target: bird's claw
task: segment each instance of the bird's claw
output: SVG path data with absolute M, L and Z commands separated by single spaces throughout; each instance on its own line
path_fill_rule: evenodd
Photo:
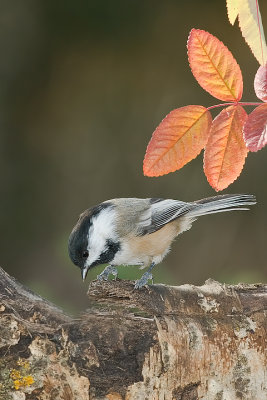
M 98 275 L 97 276 L 97 280 L 100 281 L 107 281 L 109 277 L 109 275 L 111 275 L 115 276 L 115 280 L 117 279 L 118 273 L 117 268 L 114 267 L 109 265 Z
M 151 272 L 145 272 L 139 280 L 137 280 L 135 284 L 134 289 L 139 289 L 146 285 L 147 285 L 148 281 L 151 280 L 152 280 L 152 285 L 153 283 L 153 276 Z

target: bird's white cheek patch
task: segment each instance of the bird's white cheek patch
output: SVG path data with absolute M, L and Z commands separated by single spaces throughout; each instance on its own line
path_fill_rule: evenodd
M 89 254 L 86 264 L 89 266 L 100 257 L 100 255 L 105 248 L 106 241 L 103 235 L 99 234 L 99 233 L 95 228 L 94 230 L 94 225 L 92 225 L 89 230 L 89 232 L 88 237 L 89 235 L 88 249 L 87 247 Z
M 87 265 L 89 266 L 100 257 L 101 253 L 105 251 L 107 247 L 107 239 L 111 240 L 116 241 L 117 237 L 116 233 L 115 228 L 116 215 L 115 210 L 108 208 L 101 211 L 97 216 L 92 219 L 92 224 L 89 230 L 88 235 L 88 248 L 89 256 L 87 260 Z

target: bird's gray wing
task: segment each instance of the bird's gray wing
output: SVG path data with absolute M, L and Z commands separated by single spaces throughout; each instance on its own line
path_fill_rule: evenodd
M 155 232 L 160 229 L 165 225 L 179 217 L 187 213 L 192 206 L 190 203 L 174 200 L 168 199 L 154 198 L 149 200 L 149 206 L 144 210 L 140 216 L 138 223 L 138 234 L 141 236 Z

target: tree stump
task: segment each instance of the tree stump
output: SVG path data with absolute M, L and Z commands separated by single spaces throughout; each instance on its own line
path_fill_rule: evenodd
M 88 309 L 77 318 L 66 315 L 60 309 L 24 287 L 0 269 L 0 400 L 46 400 L 50 399 L 79 400 L 95 399 L 100 400 L 142 400 L 195 400 L 199 399 L 212 400 L 267 400 L 267 285 L 223 285 L 210 279 L 202 286 L 185 285 L 179 286 L 153 285 L 134 291 L 132 282 L 124 281 L 91 282 L 88 291 Z

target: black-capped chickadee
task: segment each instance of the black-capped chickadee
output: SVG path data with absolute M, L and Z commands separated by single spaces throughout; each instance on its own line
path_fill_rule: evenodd
M 69 243 L 69 255 L 74 264 L 81 269 L 82 279 L 85 280 L 88 270 L 99 264 L 109 264 L 98 277 L 99 280 L 107 280 L 110 274 L 117 276 L 117 265 L 139 265 L 143 268 L 149 266 L 148 270 L 140 279 L 136 281 L 135 288 L 142 288 L 148 281 L 153 279 L 151 271 L 154 266 L 162 261 L 169 251 L 172 242 L 179 234 L 191 228 L 192 222 L 202 215 L 235 210 L 247 210 L 246 206 L 254 205 L 257 201 L 253 195 L 243 194 L 233 195 L 229 194 L 207 198 L 193 202 L 185 202 L 176 200 L 156 198 L 141 199 L 135 198 L 121 198 L 109 200 L 87 210 L 81 214 L 77 223 L 70 234 Z

